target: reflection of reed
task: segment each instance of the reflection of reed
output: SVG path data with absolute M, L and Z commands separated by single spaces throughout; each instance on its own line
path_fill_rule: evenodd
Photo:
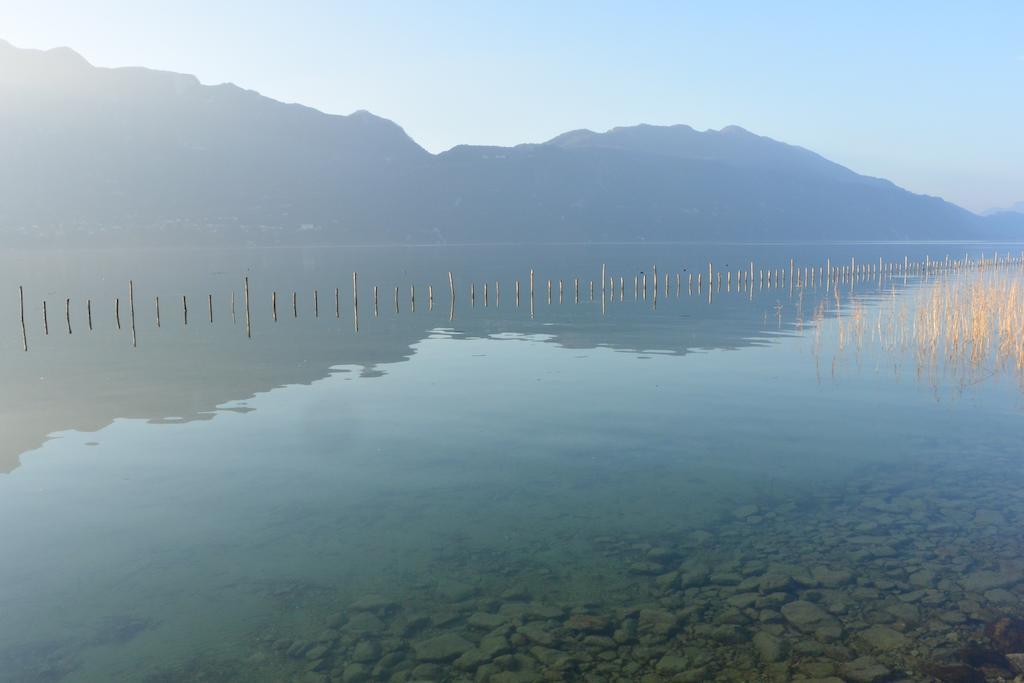
M 839 355 L 850 348 L 859 356 L 868 341 L 885 353 L 912 356 L 918 376 L 937 388 L 941 378 L 952 379 L 961 389 L 1003 372 L 1014 373 L 1024 390 L 1024 281 L 1015 270 L 987 270 L 976 273 L 952 273 L 924 285 L 919 289 L 898 297 L 894 291 L 888 301 L 878 305 L 874 325 L 869 325 L 865 306 L 855 299 L 841 310 L 838 289 L 835 298 L 837 349 Z M 814 354 L 821 355 L 820 329 L 815 331 Z M 821 308 L 814 314 L 817 322 L 823 320 L 825 312 Z

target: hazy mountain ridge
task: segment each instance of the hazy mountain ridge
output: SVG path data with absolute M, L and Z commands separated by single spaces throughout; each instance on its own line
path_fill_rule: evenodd
M 619 127 L 603 133 L 571 131 L 543 143 L 504 147 L 459 146 L 435 156 L 418 145 L 395 123 L 362 111 L 346 116 L 331 115 L 297 104 L 285 104 L 231 84 L 204 86 L 193 76 L 136 67 L 96 68 L 70 49 L 24 50 L 0 43 L 0 233 L 18 243 L 305 243 L 697 240 L 978 239 L 1016 234 L 1024 219 L 984 219 L 940 199 L 909 193 L 884 180 L 862 176 L 809 150 L 762 137 L 735 126 L 704 133 L 683 125 Z

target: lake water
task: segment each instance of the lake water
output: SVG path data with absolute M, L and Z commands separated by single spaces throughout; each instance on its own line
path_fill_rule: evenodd
M 980 272 L 869 276 L 836 284 L 788 280 L 791 257 L 798 268 L 945 259 L 1020 252 L 1020 245 L 850 244 L 825 246 L 661 245 L 0 253 L 0 583 L 0 681 L 775 681 L 1012 680 L 1016 653 L 1024 651 L 1024 448 L 1024 396 L 1020 366 L 983 357 L 965 365 L 922 348 L 919 309 L 935 292 L 987 278 L 1024 283 L 1020 264 Z M 752 261 L 788 281 L 736 283 Z M 25 286 L 27 354 L 19 325 L 18 286 Z M 723 272 L 722 286 L 707 293 L 707 261 Z M 359 271 L 359 330 L 352 305 L 352 271 Z M 135 345 L 128 301 L 128 280 L 134 281 Z M 247 330 L 242 278 L 251 282 Z M 457 292 L 453 315 L 447 285 L 451 269 Z M 614 284 L 601 292 L 601 263 Z M 528 287 L 531 267 L 536 272 L 532 312 Z M 656 300 L 651 265 L 660 271 Z

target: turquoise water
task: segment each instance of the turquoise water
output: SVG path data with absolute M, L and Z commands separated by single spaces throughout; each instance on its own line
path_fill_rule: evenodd
M 499 305 L 468 304 L 462 275 L 457 314 L 449 320 L 446 279 L 408 267 L 382 281 L 379 316 L 361 299 L 361 329 L 354 332 L 350 309 L 334 318 L 333 287 L 321 284 L 321 318 L 313 317 L 307 295 L 300 317 L 270 321 L 263 272 L 251 340 L 228 312 L 219 274 L 203 269 L 197 280 L 219 296 L 212 326 L 199 293 L 188 328 L 168 314 L 156 331 L 144 282 L 147 319 L 136 350 L 105 318 L 92 333 L 63 331 L 63 306 L 49 337 L 34 333 L 26 355 L 16 334 L 5 338 L 4 369 L 16 379 L 2 388 L 14 461 L 0 480 L 0 679 L 16 681 L 487 681 L 1011 680 L 1018 624 L 1024 587 L 1021 388 L 1013 372 L 993 372 L 972 386 L 922 370 L 912 351 L 839 344 L 842 316 L 812 313 L 835 295 L 817 288 L 716 292 L 714 304 L 671 283 L 668 297 L 607 302 L 552 303 L 539 293 L 532 319 L 525 300 L 516 309 L 506 276 Z M 931 286 L 927 281 L 863 282 L 841 296 L 873 312 Z M 391 289 L 402 275 L 418 281 L 418 310 L 391 308 Z M 299 271 L 312 280 L 345 282 L 352 270 L 314 260 Z M 428 276 L 438 299 L 433 312 L 424 304 Z M 542 280 L 576 276 L 551 267 Z M 73 289 L 81 273 L 67 272 L 65 292 Z M 653 260 L 645 252 L 629 256 L 630 265 Z

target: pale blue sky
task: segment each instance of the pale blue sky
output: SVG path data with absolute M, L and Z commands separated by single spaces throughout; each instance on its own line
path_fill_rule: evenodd
M 1024 2 L 703 2 L 456 2 L 325 2 L 242 2 L 114 0 L 0 0 L 0 37 L 22 47 L 70 46 L 100 66 L 140 65 L 196 74 L 205 84 L 230 81 L 281 100 L 301 102 L 334 114 L 366 109 L 399 122 L 414 139 L 434 152 L 462 143 L 505 145 L 541 141 L 572 128 L 603 130 L 617 125 L 686 123 L 700 129 L 731 124 L 812 149 L 859 172 L 886 177 L 914 191 L 940 195 L 976 211 L 1024 199 Z

